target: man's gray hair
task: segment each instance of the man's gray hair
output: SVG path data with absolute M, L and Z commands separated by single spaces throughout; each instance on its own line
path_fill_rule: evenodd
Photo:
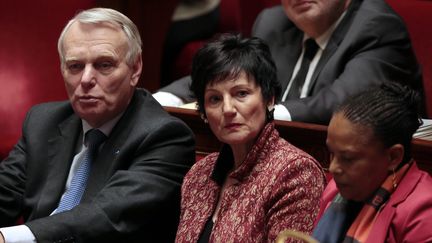
M 126 60 L 129 65 L 133 65 L 142 51 L 141 47 L 142 43 L 139 32 L 137 27 L 128 17 L 121 13 L 115 10 L 107 8 L 93 8 L 91 9 L 85 10 L 78 13 L 74 18 L 69 21 L 62 31 L 58 40 L 58 50 L 60 57 L 60 59 L 63 66 L 65 59 L 63 45 L 64 37 L 66 33 L 74 22 L 78 21 L 79 23 L 89 24 L 110 23 L 121 27 L 126 36 L 128 41 L 129 49 L 126 55 Z

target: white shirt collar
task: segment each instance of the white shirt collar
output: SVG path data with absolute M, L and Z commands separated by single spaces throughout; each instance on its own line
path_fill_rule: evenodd
M 109 136 L 112 130 L 119 120 L 123 114 L 125 112 L 123 112 L 121 113 L 109 121 L 105 123 L 101 126 L 96 129 L 98 129 L 104 133 L 107 137 Z M 87 131 L 94 128 L 88 124 L 88 122 L 81 118 L 83 130 L 83 134 L 86 134 Z M 84 140 L 84 135 L 83 138 Z

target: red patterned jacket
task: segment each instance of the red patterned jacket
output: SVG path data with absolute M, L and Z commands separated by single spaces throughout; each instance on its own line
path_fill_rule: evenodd
M 220 153 L 212 153 L 195 164 L 185 177 L 182 187 L 181 216 L 176 238 L 176 242 L 186 243 L 197 242 L 203 230 L 207 220 L 211 218 L 216 207 L 221 189 L 226 176 L 235 182 L 226 187 L 224 195 L 221 199 L 220 209 L 210 237 L 210 242 L 273 242 L 279 232 L 285 229 L 292 229 L 308 233 L 312 231 L 313 223 L 318 212 L 320 197 L 325 185 L 325 176 L 319 163 L 308 154 L 295 147 L 280 137 L 273 123 L 269 123 L 263 130 L 256 143 L 246 157 L 244 162 L 236 169 L 227 175 L 233 166 L 232 152 L 229 146 L 225 144 Z

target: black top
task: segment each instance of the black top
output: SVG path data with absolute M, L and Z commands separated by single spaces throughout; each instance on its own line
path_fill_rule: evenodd
M 213 225 L 214 225 L 211 217 L 210 217 L 204 227 L 204 229 L 201 234 L 199 240 L 198 238 L 198 243 L 208 243 L 210 239 L 211 231 L 212 233 Z

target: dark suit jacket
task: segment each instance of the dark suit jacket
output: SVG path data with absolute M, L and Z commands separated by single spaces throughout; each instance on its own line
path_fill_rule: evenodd
M 385 81 L 402 81 L 422 93 L 423 91 L 421 72 L 413 51 L 407 30 L 401 18 L 382 0 L 352 0 L 345 16 L 333 33 L 312 77 L 310 87 L 307 98 L 288 100 L 283 103 L 291 114 L 292 120 L 327 124 L 335 108 L 348 97 L 374 85 L 377 85 Z M 253 30 L 253 35 L 264 40 L 269 46 L 278 70 L 278 78 L 285 90 L 291 77 L 295 65 L 301 52 L 303 33 L 288 19 L 281 6 L 277 6 L 263 11 L 257 18 Z M 174 83 L 161 91 L 170 92 L 187 100 L 189 96 L 186 92 L 188 84 Z
M 194 161 L 194 140 L 191 130 L 181 121 L 167 114 L 146 90 L 136 90 L 129 106 L 112 131 L 93 164 L 87 187 L 81 203 L 72 210 L 47 217 L 57 206 L 64 189 L 72 160 L 77 151 L 77 145 L 82 137 L 82 127 L 80 118 L 76 116 L 69 102 L 54 102 L 35 106 L 28 113 L 24 123 L 22 137 L 6 159 L 0 165 L 0 226 L 11 226 L 21 214 L 39 242 L 170 242 L 174 240 L 179 216 L 180 188 L 184 176 Z

